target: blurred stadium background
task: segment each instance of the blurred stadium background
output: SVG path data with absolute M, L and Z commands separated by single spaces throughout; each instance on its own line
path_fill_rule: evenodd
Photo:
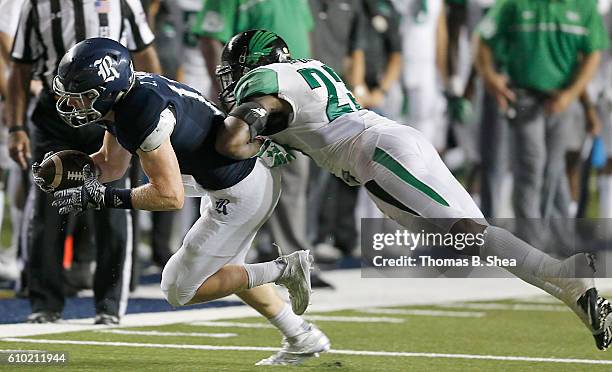
M 489 219 L 523 217 L 542 222 L 556 217 L 573 225 L 577 217 L 584 226 L 598 225 L 596 250 L 606 250 L 612 237 L 605 219 L 612 218 L 612 67 L 608 46 L 612 24 L 610 0 L 142 0 L 164 75 L 191 85 L 215 102 L 218 88 L 211 76 L 222 46 L 239 27 L 254 28 L 250 14 L 264 15 L 263 23 L 307 29 L 294 53 L 324 61 L 342 76 L 364 107 L 422 130 Z M 599 352 L 573 312 L 543 292 L 515 278 L 362 278 L 359 240 L 360 218 L 382 216 L 358 188 L 350 188 L 306 161 L 295 184 L 284 185 L 287 201 L 279 205 L 292 217 L 262 230 L 249 258 L 252 262 L 276 257 L 271 242 L 291 241 L 284 250 L 312 249 L 317 262 L 312 305 L 305 316 L 329 335 L 333 350 L 299 367 L 314 370 L 416 371 L 485 370 L 611 370 L 612 355 Z M 12 139 L 5 126 L 0 136 L 0 354 L 15 350 L 68 351 L 71 370 L 192 370 L 231 371 L 252 370 L 254 363 L 279 348 L 279 334 L 234 296 L 194 306 L 173 309 L 164 299 L 159 288 L 161 270 L 198 214 L 198 201 L 190 201 L 180 213 L 132 213 L 134 231 L 129 300 L 118 324 L 94 325 L 97 314 L 92 287 L 98 249 L 90 234 L 97 227 L 87 218 L 56 226 L 62 234 L 61 300 L 66 299 L 57 319 L 39 316 L 54 314 L 57 293 L 45 292 L 45 265 L 33 274 L 28 261 L 33 252 L 47 251 L 53 242 L 30 246 L 29 224 L 43 225 L 48 221 L 31 221 L 26 201 L 33 196 L 29 172 L 21 170 L 7 155 Z M 502 8 L 508 4 L 524 7 L 522 15 L 527 21 L 540 3 L 563 10 L 552 11 L 562 45 L 546 45 L 557 54 L 547 60 L 538 48 L 522 55 L 504 47 Z M 28 21 L 19 15 L 21 6 L 31 0 L 0 0 L 0 33 L 1 39 L 0 90 L 4 103 L 11 100 L 11 47 L 17 25 Z M 514 133 L 526 109 L 503 94 L 508 87 L 525 99 L 536 98 L 532 109 L 544 120 L 560 116 L 565 129 L 553 129 L 542 138 L 561 138 L 561 149 L 541 148 L 527 141 L 534 133 Z M 555 254 L 551 237 L 562 239 L 569 230 L 571 241 L 593 237 L 593 228 L 568 229 L 544 222 L 537 238 L 526 233 L 523 238 L 543 241 L 539 248 Z M 601 59 L 587 89 L 566 102 L 560 98 L 580 73 L 579 64 L 595 52 Z M 526 174 L 511 166 L 517 160 L 537 164 L 542 174 Z M 96 13 L 102 14 L 126 1 L 95 0 Z M 597 279 L 601 293 L 612 295 L 612 279 Z M 31 87 L 30 111 L 42 89 L 36 78 Z M 143 183 L 145 179 L 135 163 L 131 171 L 132 184 Z M 530 189 L 525 177 L 536 177 L 544 186 Z M 30 291 L 33 276 L 41 298 L 34 299 Z M 484 44 L 492 56 L 491 67 L 482 58 Z M 538 199 L 513 200 L 512 195 L 538 195 Z M 544 151 L 530 159 L 519 158 L 533 149 Z M 43 7 L 66 2 L 39 0 Z M 14 368 L 0 363 L 0 370 Z M 558 196 L 564 203 L 550 202 Z

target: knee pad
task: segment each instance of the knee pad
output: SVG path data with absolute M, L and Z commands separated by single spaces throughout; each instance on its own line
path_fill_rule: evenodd
M 181 303 L 177 284 L 178 278 L 178 274 L 174 257 L 174 255 L 167 263 L 162 272 L 160 287 L 163 294 L 167 302 L 173 306 L 178 307 L 184 305 L 187 301 Z
M 195 293 L 194 291 L 190 289 L 182 288 L 175 282 L 170 283 L 164 280 L 162 276 L 161 289 L 167 302 L 171 305 L 175 307 L 180 307 L 186 304 L 194 297 Z
M 177 294 L 176 286 L 174 285 L 165 288 L 163 284 L 161 289 L 167 302 L 171 305 L 175 307 L 179 307 L 184 305 L 180 303 Z
M 168 303 L 175 307 L 185 306 L 194 296 L 198 286 L 186 286 L 181 278 L 181 276 L 176 263 L 173 256 L 168 262 L 164 268 L 162 275 L 160 287 L 163 294 Z

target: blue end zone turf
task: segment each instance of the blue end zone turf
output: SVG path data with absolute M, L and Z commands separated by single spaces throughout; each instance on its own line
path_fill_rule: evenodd
M 194 309 L 235 306 L 244 305 L 239 301 L 214 301 L 202 304 L 177 308 L 174 308 L 164 300 L 160 299 L 149 299 L 135 298 L 128 301 L 127 314 L 170 311 L 180 311 Z M 25 321 L 30 312 L 30 305 L 28 300 L 24 299 L 4 299 L 0 301 L 0 324 L 15 323 L 20 323 Z M 63 319 L 75 319 L 93 317 L 95 316 L 94 304 L 92 298 L 71 298 L 66 301 L 65 308 L 63 314 Z

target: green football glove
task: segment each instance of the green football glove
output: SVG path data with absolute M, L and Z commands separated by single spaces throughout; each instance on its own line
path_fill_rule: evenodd
M 272 168 L 280 166 L 287 164 L 292 161 L 296 158 L 294 154 L 288 148 L 269 139 L 265 139 L 258 152 L 256 155 L 258 157 L 264 162 L 267 167 Z
M 455 122 L 463 124 L 470 124 L 474 119 L 474 114 L 472 105 L 470 101 L 460 96 L 446 94 L 447 102 L 447 107 L 450 119 Z

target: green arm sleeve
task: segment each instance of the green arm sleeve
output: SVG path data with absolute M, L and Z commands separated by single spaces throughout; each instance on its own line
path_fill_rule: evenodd
M 257 68 L 241 78 L 234 91 L 237 105 L 239 105 L 245 101 L 248 97 L 275 94 L 279 93 L 278 79 L 276 71 L 265 68 Z
M 588 33 L 585 39 L 585 43 L 581 49 L 582 52 L 588 54 L 598 50 L 606 49 L 609 45 L 608 35 L 604 26 L 602 16 L 598 12 L 596 2 L 594 1 L 588 3 L 591 8 L 592 8 L 591 15 L 586 21 L 585 27 L 588 29 Z
M 487 45 L 492 46 L 498 41 L 504 38 L 506 31 L 510 25 L 512 17 L 512 2 L 505 0 L 498 0 L 492 8 L 487 13 L 478 26 L 477 31 L 481 38 Z

